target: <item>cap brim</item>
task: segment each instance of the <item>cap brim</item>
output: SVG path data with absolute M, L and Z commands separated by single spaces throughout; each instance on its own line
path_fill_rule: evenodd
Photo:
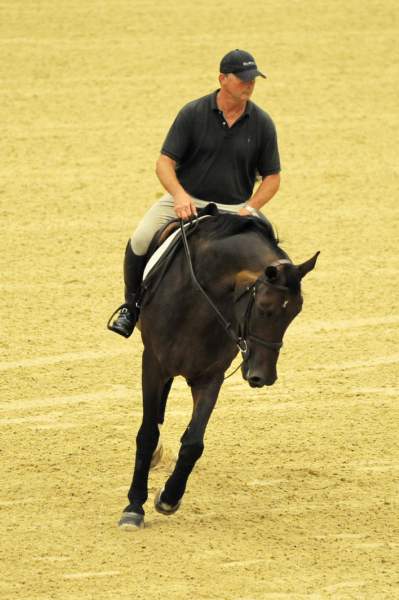
M 239 72 L 236 72 L 233 74 L 243 81 L 247 82 L 253 80 L 258 76 L 263 77 L 261 78 L 266 78 L 266 76 L 257 69 L 252 69 L 243 71 Z

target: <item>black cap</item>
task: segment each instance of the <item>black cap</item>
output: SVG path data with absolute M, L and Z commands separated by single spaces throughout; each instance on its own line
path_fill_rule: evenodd
M 220 64 L 220 72 L 224 74 L 232 73 L 242 80 L 245 81 L 250 81 L 259 76 L 266 78 L 266 76 L 258 70 L 254 57 L 246 51 L 237 49 L 230 52 L 223 57 Z

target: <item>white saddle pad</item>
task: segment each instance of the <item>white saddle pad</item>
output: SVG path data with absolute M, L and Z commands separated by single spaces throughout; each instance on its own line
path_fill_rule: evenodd
M 143 278 L 143 282 L 161 258 L 172 243 L 177 237 L 181 235 L 180 227 L 170 235 L 153 254 L 147 264 L 144 271 Z M 204 215 L 200 217 L 191 222 L 200 221 L 207 218 L 212 215 Z M 185 229 L 190 226 L 189 221 L 184 226 Z

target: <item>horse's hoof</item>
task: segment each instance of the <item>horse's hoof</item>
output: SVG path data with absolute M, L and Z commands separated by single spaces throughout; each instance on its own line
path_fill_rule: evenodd
M 155 497 L 154 504 L 156 511 L 164 515 L 169 515 L 173 514 L 180 508 L 182 500 L 180 499 L 177 504 L 173 506 L 161 501 L 161 496 L 163 492 L 163 489 L 159 489 Z
M 152 456 L 151 462 L 150 465 L 150 469 L 154 469 L 160 462 L 162 458 L 164 451 L 162 443 L 160 443 L 155 450 Z
M 139 529 L 144 528 L 144 515 L 138 513 L 132 512 L 123 512 L 118 524 L 119 527 L 128 530 L 135 530 Z

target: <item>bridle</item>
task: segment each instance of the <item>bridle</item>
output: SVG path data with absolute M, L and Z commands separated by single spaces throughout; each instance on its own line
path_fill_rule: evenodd
M 249 296 L 243 319 L 239 323 L 238 330 L 242 345 L 238 344 L 239 349 L 243 356 L 245 363 L 249 358 L 249 350 L 248 341 L 252 342 L 278 352 L 283 345 L 282 341 L 276 342 L 266 340 L 255 335 L 250 330 L 250 325 L 252 310 L 255 303 L 256 294 L 260 286 L 263 285 L 286 293 L 289 291 L 287 287 L 280 284 L 273 283 L 264 277 L 260 277 L 251 285 L 247 287 L 235 300 L 235 304 L 248 294 Z M 277 267 L 282 264 L 293 264 L 288 259 L 278 259 L 269 266 Z
M 234 300 L 235 304 L 248 294 L 249 296 L 243 319 L 239 323 L 237 333 L 233 328 L 232 324 L 226 320 L 220 311 L 205 291 L 197 279 L 193 270 L 191 258 L 186 236 L 186 232 L 183 223 L 181 219 L 180 226 L 182 236 L 183 244 L 191 278 L 195 286 L 202 294 L 215 313 L 219 321 L 224 328 L 227 334 L 234 342 L 241 353 L 244 365 L 249 360 L 250 352 L 248 341 L 261 345 L 271 350 L 278 352 L 283 345 L 282 341 L 269 341 L 259 337 L 250 332 L 250 321 L 257 291 L 260 285 L 265 285 L 284 292 L 288 292 L 288 287 L 274 283 L 263 277 L 258 278 L 255 283 L 245 288 L 243 292 Z M 280 259 L 268 266 L 277 267 L 282 264 L 293 264 L 287 259 Z

